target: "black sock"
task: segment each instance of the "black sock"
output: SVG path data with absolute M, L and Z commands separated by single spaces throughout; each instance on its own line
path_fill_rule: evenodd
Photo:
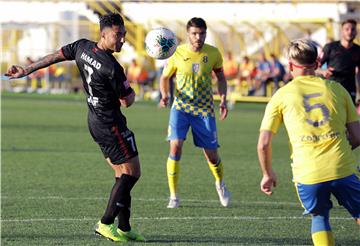
M 123 205 L 119 208 L 118 217 L 118 228 L 122 230 L 123 231 L 129 231 L 131 230 L 130 221 L 129 223 L 130 217 L 131 199 L 130 192 L 134 186 L 138 179 L 138 178 L 126 174 L 122 174 L 120 178 L 120 184 L 121 182 L 120 189 L 121 193 L 120 200 L 118 201 L 120 205 Z
M 115 183 L 112 189 L 109 200 L 108 199 L 108 204 L 104 214 L 101 220 L 101 223 L 109 225 L 114 223 L 115 218 L 118 214 L 119 210 L 119 208 L 116 203 L 119 199 L 120 194 L 119 190 L 121 185 L 120 178 L 116 178 L 115 181 Z

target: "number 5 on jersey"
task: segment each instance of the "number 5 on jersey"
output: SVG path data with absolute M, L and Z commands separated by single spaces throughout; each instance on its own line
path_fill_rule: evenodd
M 314 93 L 312 94 L 306 94 L 303 96 L 303 100 L 305 111 L 310 117 L 310 113 L 312 110 L 319 109 L 321 110 L 321 112 L 323 119 L 319 121 L 314 121 L 309 118 L 306 119 L 306 122 L 311 125 L 315 127 L 317 127 L 321 126 L 325 124 L 329 121 L 329 110 L 325 105 L 320 103 L 310 104 L 310 99 L 322 96 L 322 94 L 320 93 Z

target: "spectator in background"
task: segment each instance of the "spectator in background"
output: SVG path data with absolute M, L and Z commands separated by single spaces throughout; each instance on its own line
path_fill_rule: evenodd
M 237 78 L 239 70 L 239 65 L 233 57 L 232 52 L 228 50 L 227 54 L 226 58 L 225 58 L 223 67 L 224 71 L 225 79 L 226 77 L 227 81 Z
M 226 56 L 224 60 L 223 67 L 225 77 L 227 81 L 228 88 L 229 102 L 229 108 L 231 109 L 235 103 L 235 101 L 232 96 L 239 87 L 238 72 L 239 74 L 239 66 L 238 62 L 234 59 L 231 51 L 228 51 Z M 213 79 L 215 74 L 213 72 Z
M 261 53 L 260 56 L 259 61 L 257 65 L 257 71 L 255 83 L 256 83 L 256 89 L 263 88 L 262 92 L 262 96 L 266 96 L 266 85 L 267 81 L 271 76 L 271 66 L 264 53 Z
M 284 66 L 281 63 L 275 55 L 276 54 L 270 54 L 270 58 L 269 62 L 270 64 L 271 74 L 267 82 L 273 81 L 275 85 L 273 93 L 274 92 L 279 88 L 279 82 L 283 82 L 284 81 L 284 77 L 286 73 Z M 264 86 L 266 92 L 266 83 Z
M 132 59 L 132 60 L 127 70 L 127 75 L 126 75 L 129 81 L 132 82 L 134 81 L 136 76 L 135 73 L 136 75 L 137 64 L 136 59 Z
M 49 78 L 51 86 L 51 88 L 50 92 L 56 94 L 67 92 L 64 84 L 65 80 L 65 69 L 63 66 L 59 66 L 55 64 L 54 64 L 50 66 L 48 71 L 49 73 Z
M 26 78 L 26 91 L 30 93 L 33 92 L 41 92 L 41 89 L 46 87 L 46 85 L 44 79 L 44 74 L 45 76 L 46 69 L 43 68 L 43 69 L 38 70 L 33 73 L 28 75 Z M 26 65 L 28 66 L 34 63 L 33 59 L 30 57 L 26 57 Z
M 334 80 L 338 82 L 348 91 L 351 96 L 353 101 L 355 104 L 360 102 L 360 75 L 359 71 L 360 65 L 360 46 L 354 43 L 354 39 L 356 38 L 357 32 L 356 28 L 357 22 L 352 19 L 348 19 L 341 24 L 341 37 L 339 41 L 331 42 L 325 45 L 323 50 L 323 54 L 320 61 L 321 65 L 327 64 L 327 70 L 318 70 L 318 74 L 319 73 L 328 79 Z
M 247 83 L 248 91 L 248 95 L 253 95 L 256 89 L 254 80 L 256 75 L 256 67 L 254 63 L 252 62 L 248 56 L 244 56 L 244 57 L 241 64 L 240 65 L 239 75 L 240 83 L 246 82 Z
M 137 85 L 139 92 L 139 98 L 142 99 L 144 98 L 144 91 L 145 93 L 144 87 L 145 85 L 148 81 L 148 73 L 144 66 L 140 63 L 137 62 L 136 59 L 133 59 L 128 69 L 127 76 L 130 82 L 131 82 Z

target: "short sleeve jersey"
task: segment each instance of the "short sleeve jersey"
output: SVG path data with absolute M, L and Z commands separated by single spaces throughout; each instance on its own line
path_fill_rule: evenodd
M 312 184 L 341 178 L 349 175 L 355 172 L 355 159 L 349 143 L 346 137 L 346 123 L 354 122 L 358 120 L 355 107 L 348 92 L 339 84 L 334 81 L 325 80 L 318 77 L 310 76 L 299 76 L 288 84 L 277 91 L 271 99 L 266 108 L 264 117 L 261 126 L 260 130 L 268 130 L 276 133 L 281 123 L 283 122 L 288 133 L 292 151 L 292 161 L 293 181 L 306 184 Z
M 212 83 L 212 72 L 222 68 L 223 64 L 222 56 L 217 48 L 207 44 L 205 44 L 199 52 L 195 52 L 190 49 L 189 44 L 184 44 L 179 46 L 178 46 L 175 52 L 169 59 L 163 71 L 163 75 L 169 77 L 176 73 L 176 79 L 175 98 L 173 106 L 178 110 L 197 116 L 215 116 L 214 111 Z
M 121 114 L 119 98 L 123 98 L 130 94 L 132 90 L 125 76 L 124 70 L 111 53 L 98 49 L 96 43 L 85 39 L 80 39 L 80 40 L 62 47 L 61 51 L 67 60 L 75 60 L 83 81 L 83 85 L 87 98 L 87 102 L 89 109 L 90 115 L 92 118 L 104 123 L 112 123 L 120 118 L 124 120 L 124 116 Z
M 356 91 L 355 76 L 355 71 L 356 67 L 360 67 L 360 46 L 354 43 L 353 46 L 347 49 L 341 45 L 340 41 L 337 41 L 326 44 L 323 49 L 323 54 L 321 60 L 321 65 L 326 63 L 328 67 L 333 67 L 334 69 L 332 77 L 330 79 L 340 83 L 346 90 L 354 96 Z

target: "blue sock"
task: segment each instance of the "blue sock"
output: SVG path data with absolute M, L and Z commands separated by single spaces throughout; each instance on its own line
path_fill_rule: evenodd
M 321 231 L 331 231 L 331 229 L 329 221 L 329 216 L 328 214 L 324 216 L 320 215 L 317 215 L 312 217 L 312 221 L 311 232 L 312 234 Z

